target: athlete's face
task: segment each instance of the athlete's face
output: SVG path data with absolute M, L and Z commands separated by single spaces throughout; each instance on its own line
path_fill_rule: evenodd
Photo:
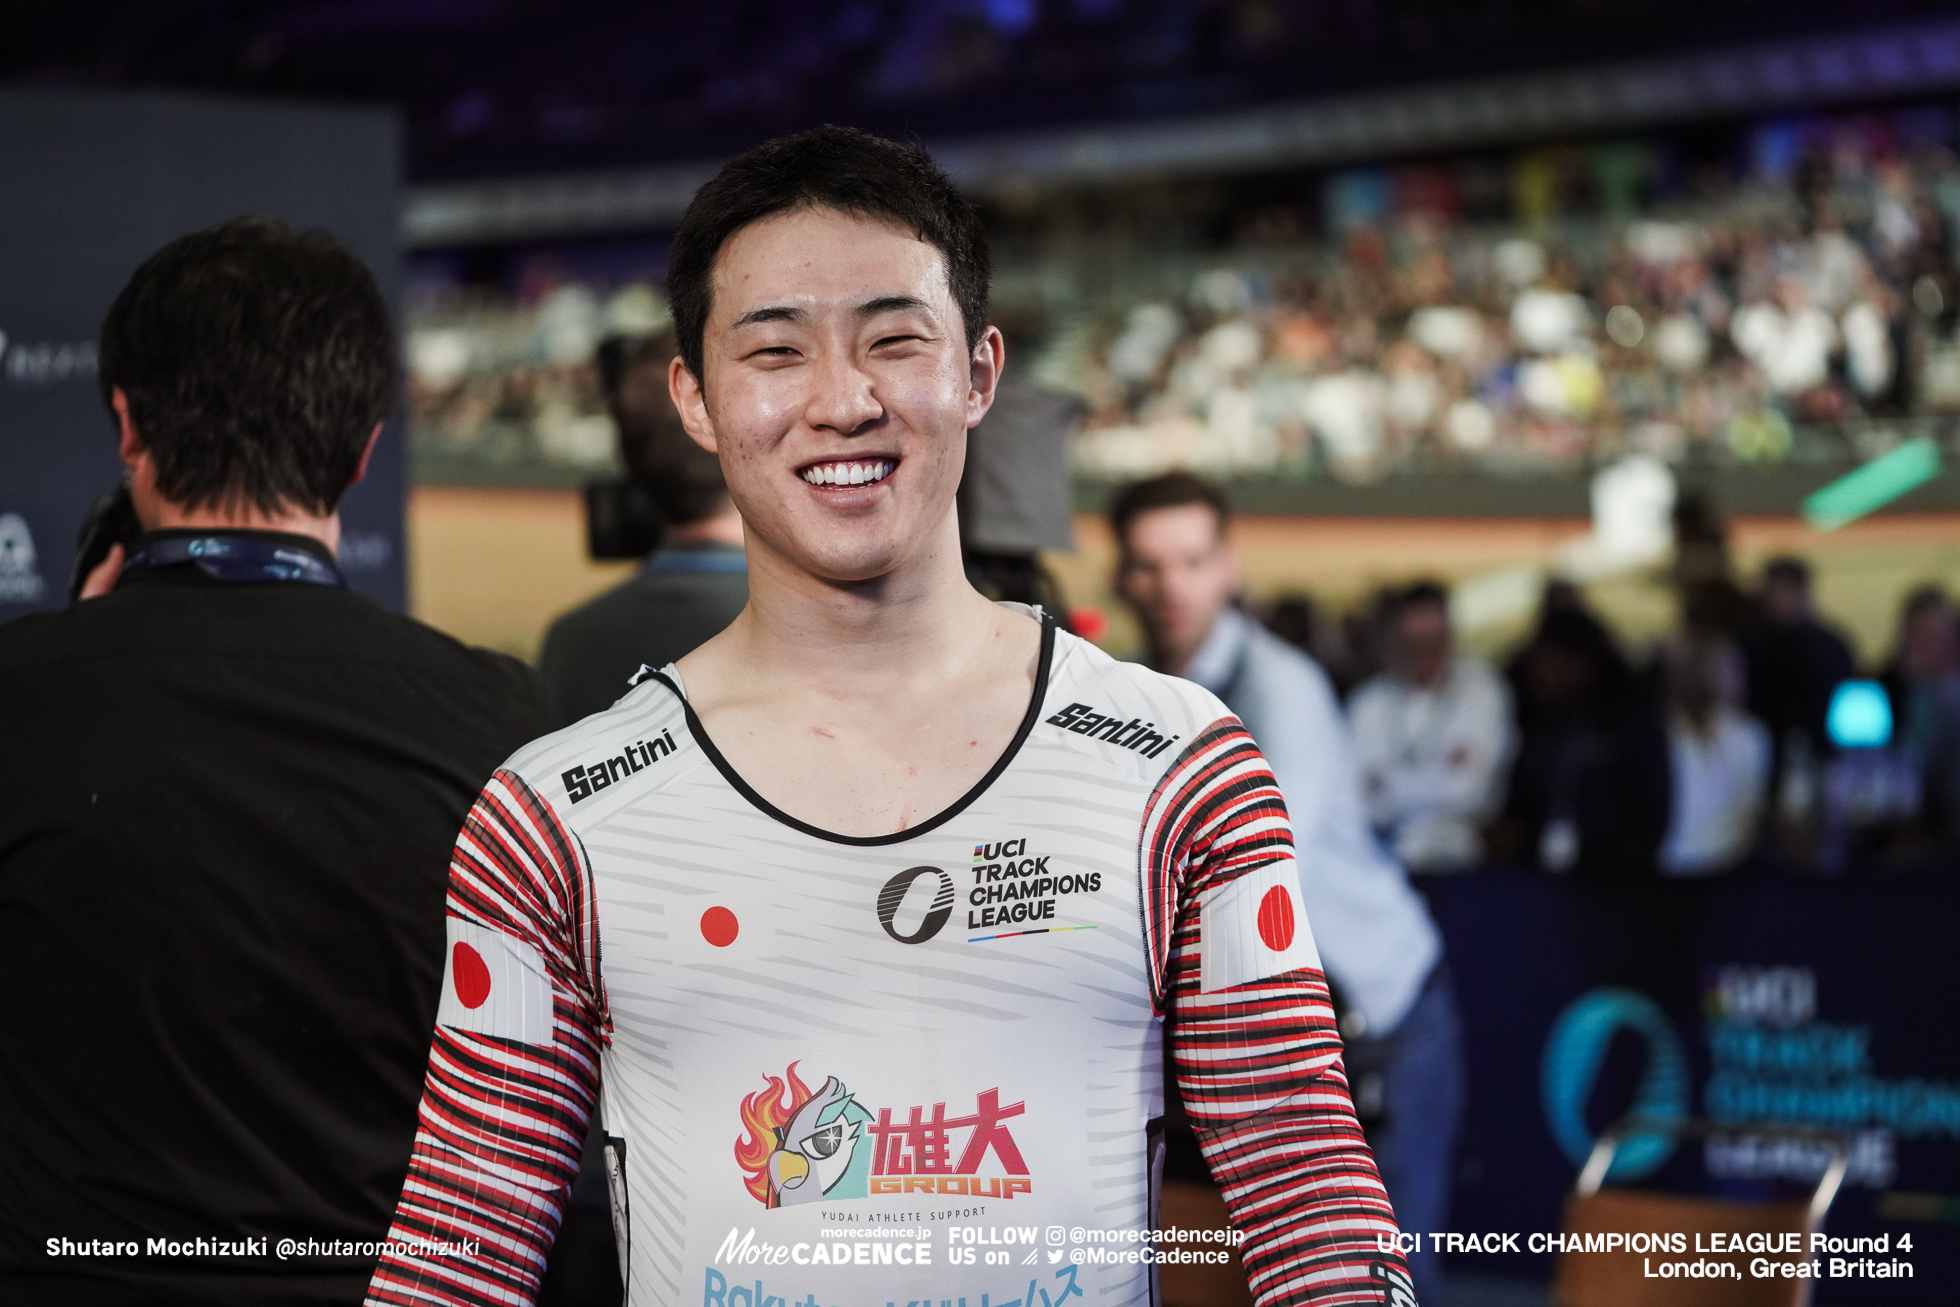
M 954 496 L 963 467 L 967 430 L 981 420 L 990 404 L 1004 357 L 1000 334 L 990 327 L 971 353 L 939 250 L 898 226 L 822 208 L 774 215 L 742 229 L 724 244 L 713 270 L 700 380 L 676 360 L 670 375 L 672 395 L 692 437 L 719 455 L 728 488 L 755 547 L 828 582 L 853 583 L 883 576 L 925 552 L 957 548 Z
M 1124 538 L 1118 587 L 1148 630 L 1154 646 L 1177 671 L 1196 652 L 1240 583 L 1240 568 L 1215 513 L 1207 504 L 1194 503 L 1144 511 L 1131 520 Z

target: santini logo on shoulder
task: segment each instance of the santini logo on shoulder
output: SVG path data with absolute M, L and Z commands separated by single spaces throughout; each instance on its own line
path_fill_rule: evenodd
M 1047 723 L 1137 752 L 1148 759 L 1158 756 L 1181 736 L 1173 734 L 1167 738 L 1156 730 L 1155 723 L 1132 718 L 1127 721 L 1098 713 L 1087 704 L 1074 703 L 1046 719 Z
M 575 804 L 603 789 L 649 767 L 656 761 L 673 753 L 676 747 L 669 732 L 663 731 L 659 737 L 626 745 L 620 753 L 597 762 L 574 767 L 560 774 L 570 801 Z

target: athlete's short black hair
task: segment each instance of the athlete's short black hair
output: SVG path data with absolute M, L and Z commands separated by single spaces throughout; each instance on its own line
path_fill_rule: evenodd
M 725 243 L 746 226 L 777 213 L 820 207 L 889 222 L 911 231 L 943 254 L 951 295 L 961 314 L 969 352 L 986 328 L 991 266 L 989 247 L 977 211 L 923 149 L 845 127 L 827 126 L 765 142 L 732 160 L 694 194 L 671 242 L 667 288 L 684 364 L 698 380 L 703 376 L 703 339 L 710 308 L 712 267 Z
M 186 507 L 253 506 L 269 514 L 292 508 L 329 513 L 354 478 L 372 430 L 394 403 L 397 353 L 387 305 L 368 267 L 326 231 L 299 232 L 274 219 L 244 216 L 180 237 L 147 258 L 118 295 L 100 331 L 98 380 L 106 404 L 117 387 L 124 390 L 135 429 L 155 459 L 158 493 Z
M 1108 514 L 1119 552 L 1128 553 L 1128 529 L 1137 517 L 1154 510 L 1200 504 L 1210 508 L 1216 516 L 1218 528 L 1221 534 L 1229 521 L 1230 511 L 1228 501 L 1219 488 L 1187 471 L 1177 470 L 1157 477 L 1135 482 L 1123 489 L 1111 503 Z

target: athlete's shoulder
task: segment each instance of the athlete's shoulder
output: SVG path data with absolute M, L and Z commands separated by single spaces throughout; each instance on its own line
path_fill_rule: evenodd
M 701 759 L 700 748 L 688 728 L 688 716 L 676 673 L 671 665 L 658 673 L 644 667 L 627 694 L 608 708 L 536 740 L 516 752 L 505 765 L 551 805 L 567 821 L 582 828 L 595 824 L 632 802 L 669 785 Z
M 1079 637 L 1058 630 L 1048 683 L 1035 736 L 1044 742 L 1063 743 L 1143 774 L 1158 775 L 1198 738 L 1221 721 L 1236 721 L 1219 698 L 1195 683 L 1117 659 Z

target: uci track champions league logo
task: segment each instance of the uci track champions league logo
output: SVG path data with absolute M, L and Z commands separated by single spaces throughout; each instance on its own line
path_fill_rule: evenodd
M 1897 1172 L 1896 1141 L 1960 1138 L 1960 1084 L 1916 1077 L 1892 1078 L 1876 1074 L 1871 1027 L 1819 1020 L 1817 977 L 1807 966 L 1721 966 L 1711 969 L 1704 987 L 1702 1012 L 1710 1071 L 1701 1093 L 1704 1115 L 1732 1126 L 1704 1141 L 1704 1167 L 1716 1179 L 1816 1181 L 1830 1162 L 1829 1150 L 1822 1144 L 1775 1136 L 1775 1126 L 1801 1126 L 1841 1132 L 1847 1143 L 1846 1185 L 1887 1189 Z M 1638 1039 L 1645 1066 L 1627 1114 L 1665 1122 L 1689 1117 L 1693 1089 L 1686 1046 L 1669 1017 L 1653 1001 L 1632 990 L 1608 987 L 1584 993 L 1559 1016 L 1548 1036 L 1542 1068 L 1543 1099 L 1550 1131 L 1574 1166 L 1584 1167 L 1596 1141 L 1587 1120 L 1589 1101 L 1610 1044 L 1623 1033 Z M 1676 1149 L 1676 1136 L 1662 1131 L 1629 1135 L 1616 1152 L 1606 1179 L 1621 1182 L 1638 1180 L 1660 1169 Z
M 946 870 L 926 864 L 896 873 L 880 890 L 876 902 L 876 916 L 887 936 L 900 943 L 914 946 L 934 939 L 947 924 L 963 891 L 967 904 L 965 928 L 994 932 L 966 938 L 969 943 L 1098 928 L 1094 925 L 1053 925 L 1068 896 L 1098 894 L 1102 888 L 1101 871 L 1073 873 L 1050 869 L 1051 854 L 1030 854 L 1028 839 L 1023 836 L 974 845 L 970 879 L 962 888 Z
M 886 1195 L 929 1194 L 1008 1199 L 1033 1191 L 1030 1173 L 1007 1122 L 1026 1113 L 1025 1102 L 1002 1104 L 997 1086 L 976 1093 L 973 1113 L 948 1118 L 946 1102 L 910 1106 L 903 1121 L 895 1121 L 893 1109 L 882 1106 L 874 1117 L 834 1075 L 815 1091 L 799 1078 L 794 1062 L 783 1077 L 765 1076 L 766 1088 L 743 1098 L 739 1114 L 745 1133 L 733 1147 L 749 1193 L 768 1208 Z M 1001 1174 L 983 1176 L 991 1158 Z

